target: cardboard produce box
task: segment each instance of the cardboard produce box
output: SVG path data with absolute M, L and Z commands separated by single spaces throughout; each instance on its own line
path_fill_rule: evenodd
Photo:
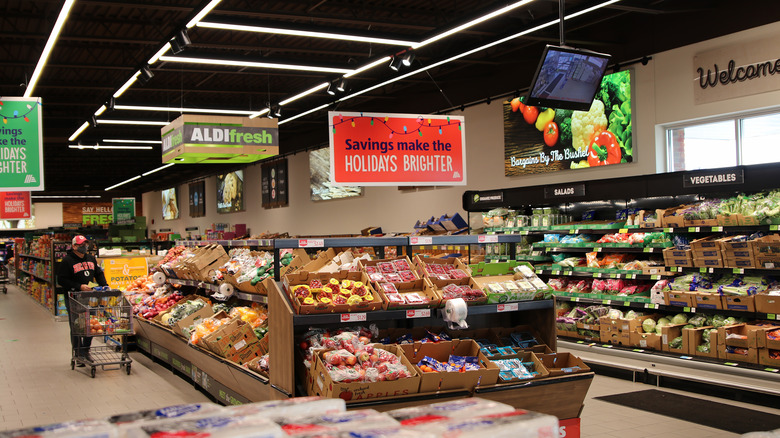
M 293 257 L 289 265 L 284 267 L 280 267 L 280 278 L 287 274 L 296 272 L 300 270 L 307 264 L 312 261 L 309 256 L 305 249 L 297 248 L 299 249 L 293 249 L 292 252 Z
M 235 354 L 251 344 L 257 343 L 259 341 L 251 325 L 237 317 L 232 320 L 204 338 L 204 345 L 211 351 L 220 356 L 225 357 Z
M 761 326 L 749 324 L 736 324 L 719 328 L 719 342 L 729 346 L 743 348 L 756 348 L 763 347 L 766 342 L 760 339 L 765 335 L 765 326 Z M 760 331 L 761 336 L 758 335 Z
M 693 267 L 716 268 L 720 268 L 724 267 L 724 263 L 722 257 L 719 256 L 715 257 L 693 257 Z
M 747 312 L 755 312 L 755 296 L 753 295 L 746 296 L 724 295 L 722 298 L 725 309 L 730 310 L 742 311 Z
M 549 372 L 551 377 L 569 374 L 581 373 L 590 371 L 590 368 L 579 358 L 570 353 L 554 353 L 540 356 L 541 362 Z
M 631 340 L 631 333 L 627 331 L 615 331 L 603 330 L 599 332 L 601 337 L 598 340 L 603 343 L 608 343 L 614 345 L 627 346 L 632 345 Z
M 285 275 L 283 279 L 283 287 L 298 314 L 335 313 L 363 312 L 377 310 L 383 307 L 384 303 L 380 295 L 373 289 L 368 278 L 364 272 L 357 272 L 341 271 L 334 273 L 312 273 L 305 271 L 300 271 L 295 273 Z M 330 279 L 335 279 L 340 282 L 344 280 L 357 281 L 362 282 L 368 292 L 373 299 L 370 301 L 362 301 L 353 305 L 343 304 L 326 304 L 318 302 L 314 304 L 303 304 L 293 293 L 294 287 L 300 285 L 309 285 L 311 281 L 317 279 L 324 285 L 328 283 Z
M 754 243 L 754 254 L 758 268 L 775 269 L 780 267 L 780 235 L 774 234 L 773 235 L 765 236 L 755 240 Z
M 543 343 L 541 334 L 532 326 L 528 325 L 520 325 L 512 327 L 496 327 L 489 329 L 490 333 L 490 339 L 502 346 L 509 346 L 515 349 L 525 349 L 532 348 Z
M 693 240 L 690 243 L 691 248 L 694 252 L 713 251 L 720 251 L 721 247 L 721 242 L 718 236 L 713 235 Z
M 313 395 L 328 398 L 341 398 L 348 402 L 354 400 L 362 401 L 414 394 L 419 393 L 420 381 L 420 375 L 406 357 L 402 349 L 397 345 L 388 345 L 374 344 L 374 348 L 386 350 L 400 357 L 400 362 L 405 365 L 412 377 L 389 381 L 367 382 L 334 382 L 323 362 L 322 353 L 331 350 L 317 350 L 314 359 L 311 371 L 312 382 L 309 395 Z
M 692 307 L 707 309 L 725 309 L 723 300 L 725 298 L 716 293 L 700 292 L 689 292 L 692 297 Z
M 765 348 L 758 350 L 758 363 L 762 365 L 776 367 L 780 367 L 780 350 Z
M 752 257 L 750 258 L 728 257 L 724 257 L 724 267 L 736 268 L 749 269 L 757 268 L 756 260 Z
M 497 365 L 492 362 L 481 352 L 478 344 L 473 340 L 456 340 L 437 343 L 417 343 L 400 345 L 407 359 L 414 365 L 417 372 L 421 377 L 420 384 L 420 393 L 454 389 L 466 389 L 471 390 L 478 386 L 494 385 L 498 380 L 499 370 Z M 420 361 L 427 356 L 442 362 L 447 362 L 451 355 L 477 357 L 480 366 L 479 370 L 459 372 L 422 372 L 418 366 Z
M 661 335 L 653 333 L 647 333 L 634 331 L 629 334 L 630 340 L 630 345 L 644 349 L 661 350 Z
M 666 266 L 689 267 L 693 267 L 693 259 L 691 250 L 682 250 L 671 248 L 667 248 L 663 250 L 664 262 Z
M 758 363 L 758 352 L 762 349 L 752 348 L 748 348 L 728 346 L 724 344 L 720 333 L 719 331 L 718 344 L 718 358 L 730 361 L 753 363 Z
M 687 343 L 689 350 L 689 355 L 714 358 L 718 358 L 718 339 L 719 332 L 718 330 L 712 331 L 713 327 L 710 326 L 692 329 L 684 329 L 683 332 L 688 336 Z M 703 335 L 706 330 L 710 330 L 709 352 L 698 351 L 697 347 L 705 343 L 703 339 Z
M 401 257 L 370 260 L 359 260 L 359 269 L 367 273 L 373 269 L 379 274 L 383 275 L 387 273 L 396 273 L 402 271 L 409 272 L 415 277 L 400 282 L 418 280 L 424 278 L 424 277 L 413 260 L 406 256 Z M 379 266 L 389 266 L 394 270 L 388 272 L 382 271 Z M 386 280 L 380 280 L 383 281 L 389 281 L 395 283 L 400 283 L 396 281 Z M 372 282 L 376 283 L 381 282 L 374 280 L 372 277 Z
M 663 217 L 665 210 L 661 209 L 655 210 L 640 210 L 635 219 L 635 223 L 639 225 L 642 228 L 659 228 L 663 226 Z
M 757 312 L 761 313 L 774 314 L 780 314 L 780 291 L 776 291 L 777 295 L 772 295 L 766 292 L 759 293 L 754 296 L 754 302 Z
M 426 298 L 428 301 L 423 303 L 405 302 L 396 301 L 394 298 L 389 298 L 383 289 L 384 285 L 380 284 L 377 285 L 377 292 L 384 303 L 384 309 L 405 309 L 428 308 L 436 308 L 440 306 L 442 302 L 442 297 L 434 288 L 426 278 L 413 281 L 393 284 L 398 293 L 393 295 L 400 295 L 401 298 L 404 298 L 406 294 L 416 293 Z
M 770 325 L 772 324 L 768 324 L 763 327 L 756 327 L 755 329 L 757 345 L 760 348 L 768 348 L 776 350 L 780 350 L 780 339 L 775 339 L 769 338 L 770 332 L 774 332 L 775 336 L 776 337 L 780 336 L 780 326 Z
M 503 357 L 499 358 L 499 360 L 503 360 L 516 359 L 527 364 L 534 364 L 531 366 L 526 366 L 526 369 L 531 372 L 535 372 L 538 374 L 530 378 L 522 379 L 511 374 L 511 372 L 502 372 L 500 363 L 495 364 L 499 367 L 499 378 L 498 383 L 508 383 L 547 378 L 550 374 L 541 361 L 538 355 L 532 352 L 524 352 L 513 356 Z
M 665 305 L 669 306 L 688 307 L 694 307 L 693 301 L 694 295 L 693 293 L 685 291 L 664 291 Z
M 685 324 L 675 324 L 673 325 L 663 326 L 661 336 L 661 350 L 667 352 L 688 355 L 689 353 L 689 346 L 683 332 L 683 328 Z M 672 348 L 669 343 L 678 337 L 682 337 L 682 343 L 680 348 Z
M 685 226 L 685 221 L 683 216 L 682 211 L 689 207 L 688 205 L 680 205 L 680 206 L 668 208 L 664 210 L 660 216 L 658 216 L 662 218 L 662 227 L 681 227 Z
M 637 330 L 642 328 L 643 321 L 646 319 L 651 318 L 655 320 L 659 319 L 662 315 L 654 314 L 635 317 L 635 319 L 611 318 L 607 316 L 602 316 L 599 320 L 603 330 L 636 332 Z

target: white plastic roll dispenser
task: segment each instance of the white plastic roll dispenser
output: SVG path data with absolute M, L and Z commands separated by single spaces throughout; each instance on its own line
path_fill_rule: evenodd
M 152 279 L 156 286 L 162 286 L 166 281 L 166 277 L 164 273 L 159 271 L 157 272 L 156 272 L 152 275 Z
M 465 301 L 461 298 L 454 298 L 456 299 L 451 299 L 446 302 L 443 312 L 443 318 L 448 324 L 450 329 L 467 329 L 469 325 L 465 322 L 468 315 L 468 307 Z

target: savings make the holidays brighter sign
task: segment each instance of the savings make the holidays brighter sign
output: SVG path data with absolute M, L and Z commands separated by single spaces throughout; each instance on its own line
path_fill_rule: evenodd
M 0 97 L 0 117 L 3 121 L 0 125 L 0 188 L 9 191 L 38 191 L 44 189 L 43 178 L 43 148 L 42 125 L 42 111 L 38 98 L 7 97 Z
M 375 113 L 329 112 L 331 164 L 331 182 L 336 185 L 381 186 L 410 185 L 466 185 L 465 138 L 464 120 L 463 116 L 393 114 Z

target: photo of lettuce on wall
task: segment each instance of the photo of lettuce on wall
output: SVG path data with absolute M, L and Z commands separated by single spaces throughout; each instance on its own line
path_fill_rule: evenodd
M 545 173 L 569 169 L 577 169 L 633 162 L 634 153 L 633 144 L 631 90 L 631 70 L 626 70 L 604 76 L 589 111 L 574 111 L 525 105 L 523 96 L 504 103 L 505 175 L 510 176 Z

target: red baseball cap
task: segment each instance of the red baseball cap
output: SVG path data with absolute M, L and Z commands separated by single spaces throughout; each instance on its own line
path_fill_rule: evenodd
M 72 240 L 72 245 L 79 245 L 87 241 L 87 238 L 82 235 L 76 235 Z

